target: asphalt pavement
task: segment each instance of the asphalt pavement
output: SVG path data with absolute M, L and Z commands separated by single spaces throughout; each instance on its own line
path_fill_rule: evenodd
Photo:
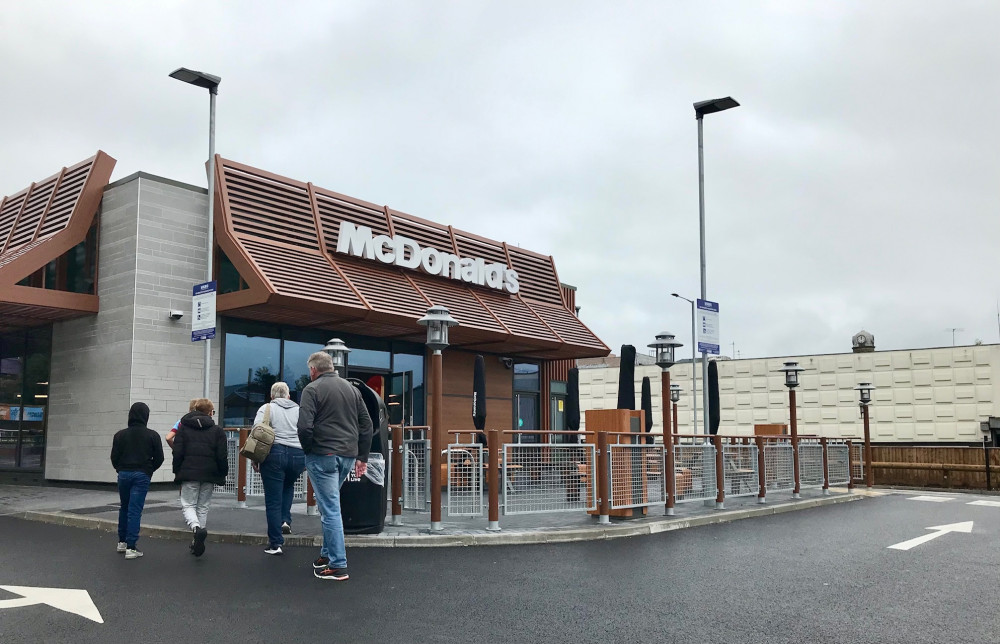
M 193 558 L 182 541 L 142 539 L 145 558 L 129 561 L 115 553 L 115 534 L 1 517 L 0 585 L 86 589 L 104 623 L 44 605 L 12 606 L 19 594 L 0 590 L 0 640 L 4 642 L 441 642 L 907 642 L 997 642 L 1000 630 L 995 594 L 1000 573 L 1000 496 L 906 493 L 640 537 L 558 544 L 434 549 L 350 548 L 350 582 L 320 581 L 310 574 L 316 548 L 292 547 L 282 557 L 269 557 L 256 545 L 211 543 L 204 557 Z M 889 547 L 936 531 L 942 535 L 905 551 Z M 927 530 L 972 521 L 969 532 Z M 917 496 L 944 497 L 947 501 L 909 500 Z

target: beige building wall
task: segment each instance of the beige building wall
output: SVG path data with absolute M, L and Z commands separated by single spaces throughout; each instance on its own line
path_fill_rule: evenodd
M 856 385 L 864 381 L 872 382 L 871 429 L 874 441 L 967 442 L 983 440 L 980 423 L 991 416 L 1000 416 L 1000 344 L 943 348 L 718 361 L 721 416 L 720 434 L 751 435 L 755 424 L 788 423 L 788 392 L 780 369 L 785 361 L 794 360 L 804 367 L 797 390 L 797 421 L 800 434 L 853 438 L 863 435 Z M 618 369 L 580 369 L 581 410 L 615 408 L 617 400 Z M 670 368 L 671 382 L 683 387 L 678 409 L 679 433 L 692 433 L 691 364 L 686 362 Z M 634 385 L 639 406 L 642 376 L 651 377 L 655 431 L 662 431 L 660 369 L 654 366 L 637 366 Z M 704 432 L 699 363 L 696 370 L 698 393 L 698 431 Z

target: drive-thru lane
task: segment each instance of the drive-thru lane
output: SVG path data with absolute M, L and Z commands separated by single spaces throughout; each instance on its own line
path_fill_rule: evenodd
M 345 583 L 313 579 L 310 568 L 316 549 L 290 548 L 283 557 L 266 557 L 259 547 L 212 544 L 202 559 L 191 558 L 184 542 L 141 539 L 145 558 L 128 562 L 115 552 L 115 535 L 0 517 L 0 587 L 36 587 L 86 590 L 103 623 L 45 603 L 15 605 L 18 594 L 0 589 L 0 640 L 4 642 L 246 642 L 269 641 L 412 642 L 583 642 L 587 641 L 692 642 L 994 642 L 1000 633 L 995 590 L 1000 571 L 1000 506 L 969 503 L 999 499 L 960 494 L 945 502 L 910 501 L 913 493 L 638 538 L 556 545 L 442 549 L 356 549 L 349 552 L 352 580 Z M 928 528 L 972 521 L 971 532 L 950 532 L 904 551 L 889 547 L 931 532 Z

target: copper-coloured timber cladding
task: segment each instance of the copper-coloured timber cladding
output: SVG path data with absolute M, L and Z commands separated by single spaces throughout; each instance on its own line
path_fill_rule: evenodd
M 297 312 L 302 314 L 299 324 L 347 330 L 354 325 L 365 335 L 420 340 L 421 332 L 415 323 L 432 303 L 446 305 L 459 324 L 450 331 L 452 346 L 495 353 L 517 353 L 548 360 L 607 355 L 610 349 L 575 316 L 561 286 L 551 257 L 514 247 L 378 205 L 217 157 L 216 228 L 218 243 L 248 284 L 248 291 L 219 295 L 217 310 L 241 317 L 294 324 Z M 336 253 L 342 220 L 371 228 L 374 234 L 401 235 L 438 250 L 499 263 L 517 271 L 521 289 L 515 295 Z

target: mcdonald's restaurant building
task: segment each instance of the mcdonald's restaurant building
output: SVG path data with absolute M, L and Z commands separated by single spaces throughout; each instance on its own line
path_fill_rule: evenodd
M 470 429 L 474 355 L 484 354 L 487 370 L 487 428 L 505 430 L 562 429 L 566 374 L 576 358 L 607 356 L 609 349 L 575 315 L 575 289 L 560 283 L 553 258 L 221 158 L 216 156 L 213 273 L 217 286 L 215 339 L 211 341 L 210 388 L 223 427 L 247 426 L 277 380 L 287 381 L 295 399 L 308 381 L 307 356 L 338 336 L 351 348 L 346 375 L 364 380 L 387 398 L 392 423 L 427 424 L 430 397 L 425 329 L 416 323 L 431 305 L 445 305 L 460 325 L 451 328 L 443 366 L 443 426 L 439 431 Z M 192 288 L 206 279 L 207 190 L 139 172 L 109 184 L 116 160 L 102 152 L 2 198 L 0 205 L 0 472 L 16 480 L 111 481 L 109 454 L 113 433 L 125 426 L 129 405 L 140 400 L 151 408 L 150 427 L 165 433 L 203 391 L 204 344 L 192 341 Z M 166 466 L 153 481 L 171 479 Z

